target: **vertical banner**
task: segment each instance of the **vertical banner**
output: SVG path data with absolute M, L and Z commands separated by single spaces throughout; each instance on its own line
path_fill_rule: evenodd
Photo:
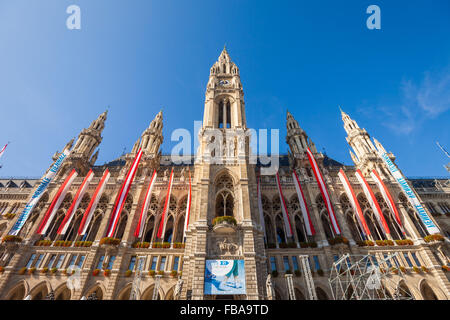
M 36 204 L 37 204 L 43 193 L 47 189 L 48 185 L 52 180 L 61 166 L 67 156 L 69 155 L 70 151 L 66 149 L 60 155 L 53 165 L 44 177 L 36 190 L 33 194 L 30 201 L 28 202 L 20 216 L 9 233 L 11 235 L 16 235 L 18 234 L 28 218 Z
M 110 177 L 110 173 L 108 169 L 106 169 L 98 185 L 84 214 L 78 230 L 78 235 L 85 235 L 86 232 L 92 218 L 95 210 L 108 181 Z
M 328 193 L 322 174 L 314 157 L 308 146 L 307 153 L 309 161 L 318 184 L 320 190 L 324 200 L 326 208 L 327 208 L 332 226 L 335 234 L 340 235 L 341 233 L 334 211 L 329 194 Z
M 241 295 L 246 294 L 246 283 L 245 264 L 244 260 L 205 260 L 204 294 L 207 295 Z
M 390 234 L 390 231 L 383 214 L 374 194 L 372 190 L 365 179 L 361 171 L 358 169 L 355 174 L 355 175 L 358 180 L 371 207 L 377 220 L 385 235 L 386 236 Z
M 345 191 L 356 216 L 361 229 L 365 237 L 366 237 L 371 234 L 358 201 L 355 194 L 353 189 L 343 169 L 341 169 L 338 175 L 343 185 Z
M 403 234 L 405 234 L 405 233 L 399 213 L 395 205 L 395 203 L 389 191 L 375 169 L 373 169 L 371 173 L 372 178 L 376 183 L 385 201 L 388 205 L 391 211 L 394 215 L 396 221 Z
M 285 227 L 286 231 L 286 236 L 289 238 L 293 236 L 293 232 L 290 219 L 288 213 L 287 207 L 285 203 L 285 200 L 283 195 L 280 181 L 278 172 L 277 170 L 276 176 L 277 184 L 280 198 L 282 213 Z
M 113 237 L 116 228 L 127 196 L 131 187 L 133 181 L 142 155 L 142 149 L 140 148 L 137 153 L 133 163 L 123 183 L 120 191 L 116 199 L 115 205 L 112 212 L 110 221 L 106 237 Z
M 261 182 L 260 175 L 258 175 L 257 186 L 257 195 L 258 207 L 260 222 L 260 224 L 264 233 L 264 237 L 266 240 L 267 242 L 267 237 L 266 233 L 264 217 L 263 210 L 262 202 L 261 189 Z
M 3 156 L 4 152 L 5 151 L 7 146 L 8 146 L 8 142 L 0 151 L 0 158 Z
M 305 224 L 307 235 L 312 236 L 316 233 L 310 217 L 310 214 L 307 206 L 306 203 L 303 191 L 296 172 L 294 168 L 292 175 L 294 183 L 299 201 L 300 205 L 300 206 Z
M 417 211 L 418 215 L 429 233 L 431 234 L 440 233 L 439 229 L 430 218 L 413 191 L 410 187 L 406 180 L 395 165 L 388 156 L 386 152 L 379 152 L 379 156 L 383 159 L 391 173 L 406 195 L 408 200 L 415 209 Z
M 85 193 L 94 175 L 94 173 L 91 169 L 86 176 L 74 198 L 72 204 L 68 210 L 63 221 L 58 229 L 57 234 L 60 235 L 64 235 L 67 231 L 68 228 Z
M 157 236 L 158 238 L 163 240 L 164 238 L 165 233 L 166 223 L 167 212 L 169 211 L 170 199 L 173 181 L 173 168 L 172 168 L 168 186 L 168 188 L 165 203 L 158 231 Z
M 57 212 L 67 193 L 71 185 L 77 176 L 77 173 L 74 168 L 59 189 L 53 200 L 44 217 L 42 222 L 37 231 L 38 234 L 43 235 L 46 233 Z
M 187 203 L 185 218 L 184 228 L 183 235 L 183 240 L 184 240 L 186 236 L 186 232 L 188 228 L 189 224 L 190 213 L 191 205 L 192 192 L 191 181 L 191 174 L 189 169 L 189 187 Z
M 154 171 L 150 181 L 141 210 L 140 217 L 134 235 L 137 238 L 141 238 L 143 233 L 146 219 L 147 218 L 148 208 L 151 201 L 151 197 L 153 188 L 156 181 L 157 176 L 157 172 L 155 169 Z

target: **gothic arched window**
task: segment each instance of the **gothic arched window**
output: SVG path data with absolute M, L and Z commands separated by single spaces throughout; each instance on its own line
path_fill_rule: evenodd
M 357 199 L 359 203 L 365 219 L 368 227 L 374 240 L 384 240 L 385 238 L 384 233 L 382 229 L 382 226 L 380 226 L 376 217 L 375 216 L 367 199 L 363 194 L 358 194 Z
M 226 108 L 226 128 L 231 128 L 231 110 L 230 101 L 227 101 Z
M 223 101 L 220 101 L 218 107 L 218 128 L 223 128 L 224 117 L 224 113 L 223 112 L 224 108 Z
M 417 213 L 412 207 L 411 205 L 406 198 L 402 192 L 399 196 L 399 200 L 400 200 L 404 208 L 407 212 L 410 218 L 419 234 L 420 237 L 424 237 L 427 236 L 427 231 Z
M 280 243 L 285 243 L 286 241 L 286 236 L 285 234 L 283 221 L 279 214 L 278 216 L 277 214 L 276 221 L 276 230 L 277 242 Z
M 149 206 L 147 214 L 147 219 L 146 224 L 144 228 L 143 235 L 144 239 L 142 240 L 145 242 L 152 242 L 153 240 L 153 233 L 155 226 L 155 217 L 158 211 L 158 201 L 155 196 L 156 195 L 152 194 L 151 197 Z
M 122 212 L 122 214 L 120 218 L 120 221 L 117 227 L 116 232 L 115 238 L 122 239 L 123 235 L 124 235 L 126 226 L 128 219 L 128 215 L 124 212 Z
M 353 239 L 357 240 L 365 240 L 362 232 L 361 227 L 357 219 L 358 219 L 353 211 L 353 209 L 346 194 L 343 194 L 340 199 L 341 206 L 343 211 L 346 218 L 347 224 L 350 230 Z
M 303 222 L 301 218 L 297 215 L 295 215 L 295 225 L 297 237 L 299 242 L 306 242 L 306 231 L 305 233 Z
M 217 195 L 216 200 L 216 216 L 233 216 L 234 200 L 233 196 L 230 191 L 224 190 Z
M 271 218 L 267 215 L 266 214 L 264 219 L 265 221 L 266 236 L 267 238 L 266 240 L 268 244 L 275 244 L 274 228 L 272 222 Z
M 233 187 L 233 183 L 231 177 L 224 175 L 218 179 L 216 186 L 216 196 L 215 215 L 216 217 L 221 216 L 234 216 L 234 204 Z
M 328 240 L 329 239 L 334 238 L 334 234 L 332 230 L 330 221 L 328 217 L 328 212 L 325 206 L 325 203 L 321 194 L 317 194 L 319 195 L 316 198 L 317 209 L 318 209 L 321 218 L 321 222 L 324 229 L 325 234 Z
M 72 196 L 69 192 L 65 197 L 61 205 L 59 210 L 56 214 L 49 226 L 46 232 L 46 237 L 47 237 L 51 240 L 55 240 L 57 236 L 57 231 L 63 220 L 67 211 L 67 210 L 70 206 L 72 202 Z
M 393 239 L 403 239 L 402 233 L 396 221 L 394 216 L 389 207 L 380 193 L 376 193 L 376 199 L 382 211 L 387 224 L 390 231 Z
M 183 215 L 178 218 L 178 221 L 176 225 L 175 233 L 174 242 L 183 242 L 184 229 L 185 219 L 184 215 Z
M 307 235 L 305 227 L 305 223 L 303 219 L 302 212 L 301 210 L 299 201 L 297 196 L 294 196 L 290 202 L 289 205 L 289 211 L 293 213 L 294 215 L 295 228 L 298 242 L 306 242 L 307 240 Z
M 144 242 L 152 242 L 152 239 L 154 228 L 155 219 L 153 215 L 147 220 L 147 226 L 144 235 Z
M 323 213 L 322 215 L 321 213 L 321 220 L 324 230 L 325 234 L 328 240 L 334 238 L 334 235 L 331 229 L 330 221 L 329 220 L 327 216 Z

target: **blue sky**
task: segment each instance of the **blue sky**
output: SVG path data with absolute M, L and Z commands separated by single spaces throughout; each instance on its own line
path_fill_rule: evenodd
M 41 176 L 51 162 L 51 157 L 110 105 L 110 109 L 97 164 L 116 159 L 124 149 L 128 151 L 159 110 L 164 109 L 164 137 L 163 152 L 168 153 L 177 142 L 170 142 L 170 133 L 177 128 L 193 129 L 193 121 L 202 119 L 205 88 L 211 67 L 225 44 L 234 62 L 239 66 L 244 87 L 248 127 L 257 128 L 279 128 L 281 152 L 286 152 L 285 133 L 286 108 L 292 113 L 320 149 L 340 162 L 351 164 L 338 104 L 397 157 L 397 163 L 407 176 L 446 176 L 444 166 L 449 160 L 436 146 L 436 140 L 450 150 L 450 3 L 446 1 L 280 1 L 146 0 L 69 0 L 0 0 L 0 105 L 1 111 L 0 144 L 12 142 L 1 160 L 0 176 Z M 376 3 L 381 9 L 381 30 L 367 30 L 365 8 Z M 73 3 L 81 7 L 82 30 L 68 30 L 66 8 Z

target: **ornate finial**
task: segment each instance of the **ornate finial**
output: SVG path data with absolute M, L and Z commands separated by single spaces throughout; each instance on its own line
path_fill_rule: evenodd
M 287 108 L 287 118 L 289 118 L 289 116 L 293 116 L 292 115 Z
M 109 109 L 109 107 L 110 109 L 109 104 L 106 109 L 99 117 L 99 118 L 102 117 L 106 118 L 108 114 Z

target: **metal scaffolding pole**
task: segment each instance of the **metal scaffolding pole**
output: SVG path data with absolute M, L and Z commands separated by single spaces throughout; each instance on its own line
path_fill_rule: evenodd
M 330 272 L 329 283 L 334 300 L 409 300 L 413 299 L 410 293 L 405 290 L 399 285 L 404 277 L 401 266 L 398 265 L 397 259 L 398 253 L 392 254 L 377 254 L 353 255 L 345 254 L 341 258 L 334 262 Z
M 296 300 L 296 299 L 293 282 L 293 275 L 291 274 L 285 274 L 285 275 L 287 286 L 289 298 L 291 300 Z
M 142 277 L 142 272 L 146 256 L 139 256 L 135 275 L 132 285 L 132 287 L 130 295 L 130 300 L 138 300 L 140 299 L 139 294 L 139 290 Z
M 311 272 L 309 264 L 309 256 L 307 255 L 303 255 L 299 256 L 303 272 L 305 277 L 306 287 L 308 292 L 309 298 L 309 300 L 317 300 L 317 295 L 315 289 L 314 283 Z
M 153 293 L 152 300 L 157 300 L 158 296 L 158 293 L 160 284 L 160 280 L 162 276 L 160 275 L 156 275 L 155 278 L 155 283 Z

